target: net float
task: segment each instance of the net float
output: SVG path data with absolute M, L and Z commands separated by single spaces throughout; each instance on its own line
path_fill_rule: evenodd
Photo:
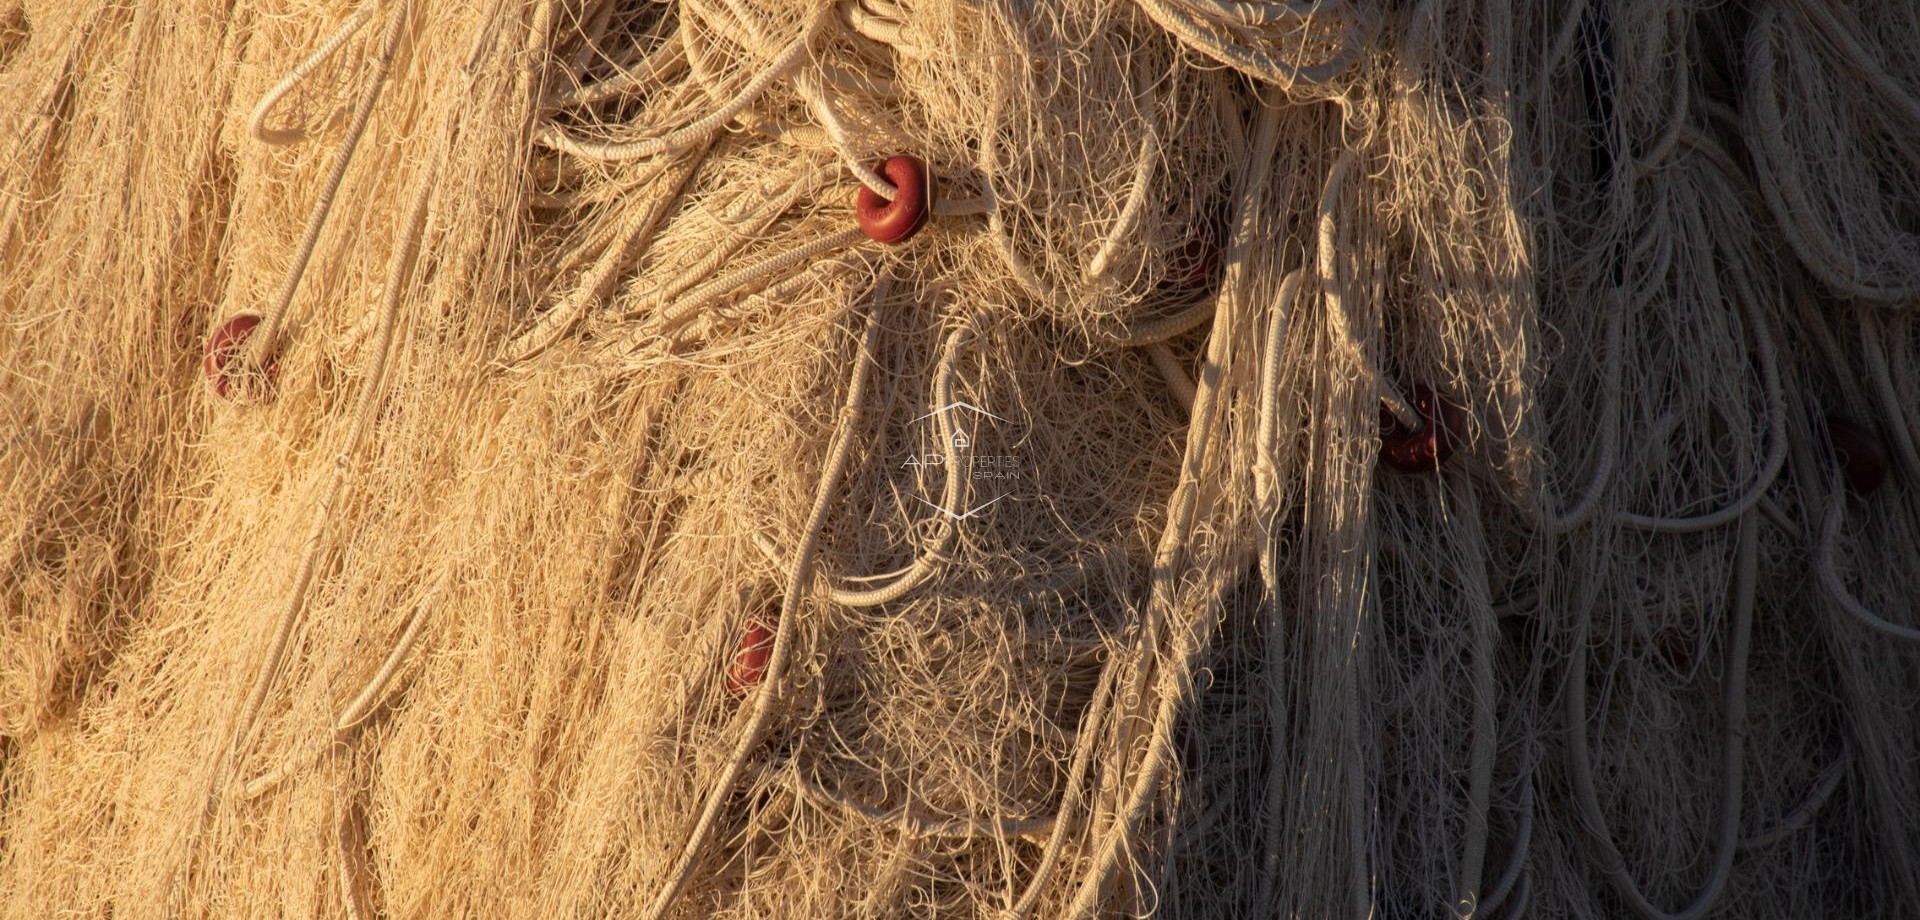
M 1183 243 L 1169 264 L 1169 272 L 1165 280 L 1166 288 L 1181 291 L 1195 291 L 1211 287 L 1219 273 L 1221 264 L 1218 244 L 1203 230 Z
M 1386 407 L 1380 410 L 1380 460 L 1403 472 L 1432 472 L 1448 459 L 1456 449 L 1459 435 L 1467 429 L 1466 410 L 1423 383 L 1412 387 L 1411 404 L 1422 423 L 1418 429 L 1408 431 Z
M 741 696 L 764 680 L 772 653 L 775 637 L 773 631 L 759 621 L 750 621 L 730 664 L 726 677 L 726 690 L 736 697 Z
M 234 314 L 214 330 L 207 339 L 203 361 L 203 372 L 208 386 L 217 397 L 231 400 L 238 394 L 239 379 L 231 366 L 240 354 L 246 342 L 263 318 L 257 313 L 248 311 Z M 261 370 L 270 381 L 274 370 L 273 362 L 269 362 Z
M 1850 488 L 1859 495 L 1870 494 L 1882 485 L 1888 475 L 1889 459 L 1877 437 L 1867 428 L 1841 417 L 1828 416 L 1826 420 L 1828 437 L 1840 465 L 1843 477 Z
M 1212 223 L 1200 225 L 1181 245 L 1168 264 L 1168 273 L 1163 282 L 1166 288 L 1179 291 L 1194 291 L 1212 287 L 1217 280 L 1222 268 L 1220 232 Z
M 855 212 L 858 226 L 870 238 L 877 242 L 890 245 L 904 243 L 920 230 L 932 209 L 934 194 L 934 179 L 932 173 L 920 159 L 907 155 L 897 155 L 888 158 L 877 171 L 895 187 L 894 199 L 889 202 L 874 190 L 862 185 L 857 193 Z

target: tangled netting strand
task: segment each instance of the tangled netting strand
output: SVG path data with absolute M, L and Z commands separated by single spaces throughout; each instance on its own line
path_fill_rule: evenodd
M 1898 916 L 1920 893 L 1920 443 L 1920 13 L 1908 4 L 1273 0 L 178 0 L 0 0 L 0 913 L 8 917 L 1526 917 Z

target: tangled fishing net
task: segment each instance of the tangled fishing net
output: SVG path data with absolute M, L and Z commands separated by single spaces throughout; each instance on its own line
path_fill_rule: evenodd
M 1920 897 L 1920 331 L 1920 14 L 1909 4 L 1267 0 L 178 0 L 0 0 L 0 901 L 6 917 L 1647 917 L 1898 916 Z

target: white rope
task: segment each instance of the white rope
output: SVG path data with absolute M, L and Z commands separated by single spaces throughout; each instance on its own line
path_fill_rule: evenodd
M 652 202 L 631 211 L 617 241 L 607 246 L 595 264 L 586 272 L 572 295 L 543 314 L 532 327 L 508 344 L 501 363 L 510 366 L 530 360 L 557 341 L 612 289 L 619 271 L 639 257 L 648 247 L 706 155 L 706 149 L 695 152 L 683 162 L 660 161 L 639 184 L 651 185 L 665 176 L 665 186 Z
M 1791 165 L 1779 95 L 1776 45 L 1782 37 L 1778 3 L 1769 3 L 1756 16 L 1747 41 L 1748 75 L 1746 82 L 1745 131 L 1760 180 L 1757 184 L 1796 257 L 1814 274 L 1837 292 L 1887 305 L 1911 308 L 1920 289 L 1920 277 L 1914 264 L 1891 265 L 1892 277 L 1874 275 L 1817 216 L 1820 212 L 1799 182 L 1799 171 Z M 1920 245 L 1912 234 L 1902 232 L 1905 253 Z
M 1097 731 L 1108 714 L 1112 690 L 1124 657 L 1110 654 L 1102 668 L 1091 700 L 1079 726 L 1066 776 L 1067 785 L 1056 813 L 1056 820 L 1041 859 L 1022 892 L 999 920 L 1023 920 L 1032 910 L 1066 851 L 1067 834 L 1077 829 L 1076 810 L 1085 794 L 1085 780 L 1096 744 Z
M 1861 348 L 1867 368 L 1870 388 L 1894 448 L 1894 455 L 1904 474 L 1920 482 L 1920 449 L 1916 446 L 1902 407 L 1907 404 L 1893 383 L 1877 319 L 1867 305 L 1856 305 L 1861 337 Z
M 1744 742 L 1747 731 L 1746 679 L 1754 613 L 1758 563 L 1757 518 L 1750 514 L 1742 517 L 1737 542 L 1727 665 L 1723 685 L 1724 729 L 1717 843 L 1707 878 L 1690 903 L 1672 913 L 1651 903 L 1627 869 L 1597 795 L 1588 740 L 1587 683 L 1591 614 L 1598 597 L 1580 598 L 1572 626 L 1571 653 L 1564 695 L 1567 730 L 1568 770 L 1576 803 L 1598 868 L 1629 906 L 1647 920 L 1696 920 L 1713 910 L 1725 892 L 1738 843 L 1744 772 Z
M 1175 35 L 1195 50 L 1252 78 L 1273 84 L 1284 89 L 1300 84 L 1326 84 L 1344 72 L 1357 58 L 1358 43 L 1349 32 L 1338 49 L 1325 62 L 1309 65 L 1285 60 L 1269 52 L 1249 47 L 1221 35 L 1219 27 L 1203 21 L 1181 0 L 1134 0 L 1154 22 Z
M 1782 817 L 1770 828 L 1740 841 L 1739 847 L 1743 850 L 1763 849 L 1775 845 L 1806 827 L 1847 777 L 1853 764 L 1852 743 L 1848 739 L 1836 759 L 1820 773 L 1804 801 Z
M 1175 314 L 1146 322 L 1137 327 L 1123 332 L 1117 340 L 1117 344 L 1126 347 L 1144 347 L 1164 343 L 1201 326 L 1213 317 L 1215 310 L 1211 300 L 1203 300 Z
M 384 400 L 399 305 L 417 256 L 434 182 L 423 180 L 416 192 L 399 240 L 388 266 L 379 326 L 346 440 L 336 454 L 326 484 L 315 507 L 288 599 L 280 611 L 257 671 L 254 684 L 235 723 L 230 757 L 237 759 L 248 746 L 260 712 L 276 678 L 325 550 L 325 536 L 334 508 L 345 489 L 350 470 L 376 421 L 378 411 Z
M 1287 639 L 1281 589 L 1279 516 L 1281 512 L 1281 477 L 1273 459 L 1280 455 L 1279 414 L 1282 355 L 1305 268 L 1296 268 L 1285 275 L 1269 319 L 1261 366 L 1259 419 L 1255 437 L 1258 453 L 1254 466 L 1257 511 L 1265 532 L 1261 534 L 1259 569 L 1264 591 L 1265 634 L 1264 663 L 1268 677 L 1266 703 L 1270 721 L 1266 745 L 1268 780 L 1262 803 L 1263 836 L 1262 867 L 1256 904 L 1273 904 L 1283 868 L 1287 830 L 1283 818 L 1289 771 L 1283 767 L 1288 743 L 1288 720 L 1292 709 L 1287 667 Z
M 1179 360 L 1164 342 L 1154 342 L 1144 346 L 1144 350 L 1165 382 L 1172 396 L 1187 414 L 1192 414 L 1197 394 L 1196 385 Z
M 1230 20 L 1235 24 L 1248 27 L 1257 27 L 1305 19 L 1318 15 L 1329 15 L 1339 10 L 1345 0 L 1288 0 L 1282 3 L 1271 0 L 1183 0 L 1187 5 L 1199 8 L 1204 15 Z
M 1104 237 L 1098 250 L 1085 268 L 1083 277 L 1088 283 L 1105 277 L 1111 267 L 1111 262 L 1122 240 L 1133 233 L 1145 211 L 1152 185 L 1151 179 L 1159 161 L 1162 144 L 1157 133 L 1150 124 L 1143 134 L 1128 195 L 1113 225 Z
M 1777 350 L 1759 299 L 1744 281 L 1735 276 L 1736 298 L 1747 313 L 1759 362 L 1762 369 L 1768 404 L 1769 426 L 1769 448 L 1759 473 L 1743 495 L 1728 506 L 1711 513 L 1683 518 L 1661 517 L 1622 512 L 1615 518 L 1621 525 L 1663 533 L 1690 533 L 1721 526 L 1740 518 L 1769 490 L 1784 466 L 1788 451 L 1787 412 L 1786 398 L 1779 371 Z
M 1318 208 L 1316 262 L 1331 333 L 1362 374 L 1370 380 L 1382 404 L 1406 431 L 1415 432 L 1422 430 L 1427 423 L 1412 405 L 1379 371 L 1354 335 L 1345 304 L 1345 286 L 1338 269 L 1338 226 L 1335 216 L 1336 206 L 1346 178 L 1358 159 L 1351 149 L 1343 149 L 1324 182 Z
M 1866 627 L 1890 638 L 1906 641 L 1920 641 L 1920 628 L 1891 622 L 1868 608 L 1851 594 L 1839 573 L 1835 556 L 1844 522 L 1845 495 L 1835 495 L 1824 522 L 1815 558 L 1815 565 L 1818 582 L 1827 595 L 1845 612 Z
M 872 576 L 846 577 L 848 581 L 868 582 L 891 578 L 888 584 L 876 588 L 856 589 L 832 585 L 827 596 L 832 603 L 853 608 L 880 606 L 898 601 L 925 583 L 937 570 L 958 529 L 956 520 L 949 510 L 943 510 L 937 525 L 937 536 L 908 566 L 896 572 Z M 954 404 L 954 379 L 958 356 L 965 341 L 973 336 L 972 322 L 968 318 L 947 337 L 935 375 L 932 404 L 940 444 L 950 446 L 953 440 L 952 414 L 941 410 Z M 958 509 L 968 501 L 966 486 L 968 479 L 957 459 L 949 454 L 944 464 L 945 478 L 941 509 Z M 757 530 L 753 536 L 756 544 L 772 563 L 784 567 L 786 562 L 778 549 Z
M 897 190 L 892 183 L 868 166 L 863 153 L 854 149 L 848 129 L 821 85 L 818 77 L 811 72 L 802 74 L 795 80 L 795 88 L 823 127 L 833 147 L 847 168 L 862 184 L 889 202 L 894 200 Z
M 813 589 L 813 571 L 825 518 L 850 458 L 854 433 L 874 361 L 873 354 L 879 328 L 879 309 L 870 306 L 859 350 L 854 356 L 846 400 L 838 413 L 834 434 L 816 489 L 783 598 L 772 651 L 762 680 L 756 688 L 752 711 L 730 756 L 708 789 L 699 815 L 667 877 L 666 882 L 642 915 L 647 920 L 660 920 L 692 877 L 694 866 L 716 826 L 720 814 L 772 717 L 781 685 L 793 653 L 798 618 L 804 601 Z M 876 290 L 874 300 L 884 300 L 889 286 L 883 281 Z
M 241 351 L 243 365 L 262 366 L 277 353 L 282 335 L 285 315 L 301 283 L 322 232 L 329 219 L 335 199 L 367 126 L 372 112 L 381 95 L 411 15 L 411 0 L 403 0 L 392 13 L 378 51 L 372 60 L 369 86 L 353 110 L 350 122 L 319 193 L 315 205 L 287 272 L 266 309 L 262 310 L 262 320 Z
M 649 331 L 655 336 L 671 337 L 720 299 L 740 289 L 754 289 L 811 262 L 825 254 L 862 243 L 869 238 L 858 228 L 850 228 L 827 235 L 724 275 L 694 289 L 662 313 L 656 326 Z
M 639 306 L 626 313 L 629 318 L 655 314 L 703 280 L 710 279 L 744 247 L 761 236 L 782 216 L 803 198 L 815 192 L 821 183 L 832 175 L 832 169 L 828 167 L 811 170 L 791 179 L 784 191 L 771 195 L 736 220 L 731 220 L 724 242 L 710 247 L 699 259 L 645 295 Z
M 415 604 L 400 634 L 374 674 L 335 719 L 331 737 L 304 753 L 243 784 L 242 799 L 255 799 L 319 761 L 330 747 L 348 742 L 367 721 L 386 702 L 385 691 L 416 643 L 439 595 L 450 580 L 451 570 L 443 570 L 427 595 Z
M 1533 786 L 1530 779 L 1522 790 L 1520 808 L 1521 817 L 1516 830 L 1506 866 L 1490 892 L 1477 905 L 1475 915 L 1485 914 L 1490 915 L 1504 903 L 1521 877 L 1529 853 L 1534 820 Z
M 327 60 L 372 18 L 373 7 L 369 5 L 355 12 L 309 56 L 301 61 L 278 83 L 262 96 L 252 113 L 249 123 L 249 134 L 260 142 L 272 145 L 285 145 L 297 142 L 306 136 L 305 130 L 300 128 L 276 129 L 268 127 L 267 120 L 284 96 L 300 84 L 316 69 Z
M 1168 500 L 1167 516 L 1156 547 L 1147 602 L 1148 620 L 1142 630 L 1143 652 L 1154 653 L 1161 622 L 1170 618 L 1185 580 L 1181 576 L 1202 493 L 1202 478 L 1212 449 L 1217 424 L 1225 424 L 1225 411 L 1215 409 L 1233 354 L 1234 312 L 1246 301 L 1246 242 L 1255 223 L 1251 204 L 1262 194 L 1277 141 L 1279 103 L 1263 95 L 1256 138 L 1241 169 L 1233 236 L 1227 252 L 1226 281 L 1215 300 L 1218 311 L 1208 343 L 1205 368 L 1195 395 L 1179 481 Z M 1063 916 L 1077 920 L 1096 911 L 1106 885 L 1154 801 L 1154 792 L 1173 757 L 1170 731 L 1192 691 L 1195 656 L 1210 644 L 1217 622 L 1208 605 L 1179 625 L 1156 673 L 1158 697 L 1144 753 L 1114 817 Z M 1122 737 L 1121 756 L 1131 756 L 1131 737 Z M 1146 678 L 1149 659 L 1144 654 L 1137 677 Z
M 599 141 L 576 138 L 554 123 L 543 125 L 535 133 L 535 141 L 545 147 L 587 160 L 614 162 L 645 158 L 683 150 L 709 140 L 737 116 L 755 102 L 774 83 L 787 77 L 803 61 L 826 16 L 817 14 L 787 49 L 752 78 L 741 91 L 714 111 L 690 124 L 659 137 L 633 141 Z
M 906 58 L 925 59 L 931 56 L 927 49 L 907 37 L 906 26 L 908 16 L 904 11 L 877 0 L 839 0 L 835 7 L 840 25 L 849 33 L 885 46 Z

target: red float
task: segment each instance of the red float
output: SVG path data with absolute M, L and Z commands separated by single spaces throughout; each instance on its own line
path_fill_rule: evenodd
M 1841 417 L 1829 416 L 1826 420 L 1828 435 L 1844 478 L 1850 488 L 1858 494 L 1865 495 L 1872 493 L 1886 480 L 1890 464 L 1888 456 L 1878 439 L 1869 429 Z
M 891 203 L 864 184 L 858 191 L 856 201 L 856 220 L 861 230 L 872 239 L 883 244 L 893 245 L 906 242 L 925 224 L 933 204 L 935 183 L 931 171 L 915 156 L 897 155 L 887 159 L 879 169 L 880 174 L 895 186 L 895 195 Z
M 238 357 L 246 342 L 263 318 L 258 313 L 242 312 L 229 318 L 213 331 L 207 340 L 203 362 L 203 373 L 209 387 L 215 395 L 223 399 L 231 399 L 238 395 L 240 381 L 231 366 Z M 271 361 L 262 369 L 269 382 L 275 367 Z
M 757 621 L 749 621 L 726 674 L 726 687 L 729 693 L 737 697 L 743 696 L 765 678 L 774 645 L 775 635 L 771 629 Z
M 1217 285 L 1224 266 L 1224 247 L 1230 231 L 1231 211 L 1222 199 L 1215 198 L 1200 207 L 1194 216 L 1187 235 L 1169 257 L 1160 284 L 1162 290 L 1175 293 L 1185 293 L 1210 289 Z
M 1450 457 L 1467 429 L 1466 410 L 1425 384 L 1416 384 L 1412 389 L 1412 406 L 1423 422 L 1417 430 L 1407 430 L 1392 413 L 1383 407 L 1380 414 L 1381 437 L 1380 460 L 1403 472 L 1433 472 Z
M 1168 264 L 1168 273 L 1164 282 L 1167 288 L 1177 291 L 1195 291 L 1212 287 L 1220 274 L 1222 262 L 1219 235 L 1211 225 L 1203 225 L 1181 245 Z

